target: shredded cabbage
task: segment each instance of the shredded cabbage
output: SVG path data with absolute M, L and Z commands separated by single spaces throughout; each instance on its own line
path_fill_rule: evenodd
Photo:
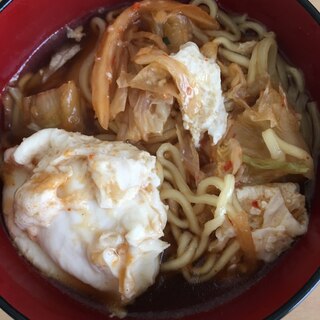
M 244 163 L 256 169 L 263 170 L 279 170 L 281 171 L 283 175 L 290 174 L 304 174 L 308 172 L 309 168 L 305 163 L 301 162 L 292 162 L 282 161 L 271 159 L 262 159 L 252 158 L 248 156 L 244 155 L 243 158 L 243 163 Z

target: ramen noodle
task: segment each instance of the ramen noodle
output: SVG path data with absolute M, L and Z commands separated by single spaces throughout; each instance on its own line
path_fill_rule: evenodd
M 66 27 L 66 43 L 52 55 L 49 63 L 34 72 L 20 74 L 16 82 L 8 85 L 2 97 L 5 113 L 4 145 L 8 148 L 20 142 L 22 138 L 28 137 L 19 147 L 6 151 L 5 164 L 4 195 L 8 195 L 9 181 L 22 166 L 27 176 L 11 194 L 10 208 L 3 207 L 10 232 L 14 239 L 16 227 L 24 234 L 25 241 L 38 241 L 43 251 L 50 246 L 36 237 L 31 227 L 23 224 L 29 201 L 20 202 L 27 184 L 38 174 L 49 171 L 40 163 L 60 163 L 62 156 L 76 162 L 80 153 L 87 156 L 85 164 L 95 182 L 96 174 L 92 168 L 93 156 L 101 159 L 100 167 L 109 170 L 124 158 L 149 157 L 150 172 L 133 179 L 142 180 L 139 188 L 155 201 L 155 206 L 143 204 L 147 213 L 158 219 L 153 226 L 152 243 L 144 246 L 149 258 L 155 265 L 144 284 L 133 290 L 132 283 L 142 281 L 138 263 L 131 268 L 132 284 L 118 285 L 114 281 L 122 282 L 121 270 L 128 270 L 131 262 L 121 262 L 122 269 L 112 270 L 112 280 L 108 285 L 101 287 L 80 272 L 58 261 L 58 267 L 85 283 L 103 291 L 120 292 L 122 304 L 127 304 L 154 282 L 160 265 L 160 273 L 179 273 L 189 282 L 195 284 L 212 280 L 222 274 L 227 277 L 251 274 L 263 263 L 274 261 L 282 252 L 288 249 L 296 238 L 307 232 L 308 218 L 304 196 L 298 188 L 313 178 L 319 149 L 319 116 L 316 105 L 307 93 L 302 72 L 288 63 L 279 52 L 275 34 L 246 15 L 229 14 L 220 9 L 213 0 L 195 0 L 188 4 L 165 0 L 154 1 L 147 0 L 91 18 L 87 24 L 74 28 Z M 112 177 L 102 170 L 98 175 L 106 177 L 103 185 L 116 180 L 123 200 L 131 191 L 121 181 L 126 178 L 122 172 L 129 169 L 119 164 Z M 95 196 L 100 207 L 117 216 L 118 192 Z M 118 256 L 124 256 L 124 245 L 132 248 L 130 259 L 138 262 L 138 245 L 124 237 L 116 250 Z M 103 160 L 104 148 L 116 148 L 116 143 L 122 143 L 121 155 Z M 134 224 L 135 231 L 146 235 L 143 241 L 151 239 L 143 222 Z M 47 145 L 41 149 L 30 146 L 38 139 L 45 139 Z M 22 148 L 30 149 L 34 158 L 25 155 L 28 160 L 21 160 Z M 59 147 L 56 137 L 60 136 L 71 144 Z M 99 257 L 98 262 L 89 262 L 105 268 L 107 259 Z M 142 170 L 143 163 L 135 162 L 131 170 Z M 142 200 L 136 201 L 130 210 L 138 210 Z M 51 218 L 40 228 L 51 228 Z M 47 249 L 51 258 L 57 262 L 54 251 Z M 21 251 L 25 250 L 23 243 L 15 241 Z M 105 241 L 103 250 L 109 247 L 111 242 Z M 126 224 L 128 234 L 133 224 Z M 144 183 L 142 177 L 154 182 Z M 65 170 L 59 165 L 58 173 Z M 32 262 L 41 269 L 41 264 Z

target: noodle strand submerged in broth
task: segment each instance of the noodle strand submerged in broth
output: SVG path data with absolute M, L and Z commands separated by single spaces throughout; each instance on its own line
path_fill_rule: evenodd
M 319 150 L 319 116 L 316 105 L 307 93 L 302 72 L 288 63 L 279 52 L 275 34 L 266 30 L 262 24 L 251 20 L 245 15 L 237 16 L 226 13 L 212 0 L 196 0 L 186 4 L 165 0 L 153 1 L 145 0 L 126 8 L 108 12 L 106 18 L 94 17 L 84 30 L 86 35 L 81 40 L 70 40 L 72 44 L 60 56 L 65 63 L 51 74 L 50 67 L 20 76 L 14 86 L 9 85 L 2 99 L 6 115 L 6 147 L 43 128 L 54 127 L 85 133 L 109 141 L 119 140 L 128 142 L 156 156 L 162 177 L 160 192 L 162 201 L 168 206 L 168 219 L 165 238 L 174 240 L 161 263 L 161 272 L 179 272 L 189 283 L 199 283 L 215 278 L 221 271 L 230 276 L 253 272 L 261 262 L 270 262 L 290 246 L 294 239 L 306 231 L 308 218 L 303 202 L 296 206 L 290 204 L 289 198 L 301 196 L 297 184 L 314 178 L 314 169 Z M 199 49 L 204 61 L 215 61 L 220 68 L 224 107 L 228 114 L 227 129 L 216 144 L 207 132 L 201 135 L 199 147 L 195 145 L 192 135 L 184 123 L 187 112 L 196 116 L 199 112 L 199 99 L 190 92 L 197 84 L 189 68 L 173 58 L 186 43 L 194 43 Z M 301 226 L 300 231 L 285 224 L 288 219 Z M 81 50 L 68 59 L 75 45 L 80 45 Z

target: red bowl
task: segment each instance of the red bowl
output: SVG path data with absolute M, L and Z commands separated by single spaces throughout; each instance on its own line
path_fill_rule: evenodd
M 255 319 L 279 319 L 288 312 L 307 295 L 320 279 L 320 197 L 314 197 L 308 233 L 300 239 L 289 252 L 284 255 L 261 280 L 240 295 L 216 307 L 210 311 L 188 316 L 183 319 L 232 319 L 236 318 Z M 74 0 L 54 1 L 45 0 L 11 1 L 6 0 L 0 3 L 0 33 L 1 45 L 0 54 L 0 93 L 5 85 L 29 58 L 32 53 L 51 35 L 64 25 L 77 18 L 86 15 L 88 11 L 97 9 L 102 6 L 107 7 L 120 3 L 116 0 L 100 0 L 80 1 Z M 17 254 L 8 237 L 4 225 L 0 223 L 0 305 L 8 314 L 17 319 L 78 319 L 106 319 L 108 316 L 81 304 L 59 290 L 44 279 Z M 250 17 L 261 21 L 270 29 L 276 32 L 280 48 L 292 63 L 302 69 L 306 78 L 306 84 L 313 98 L 320 104 L 319 76 L 320 72 L 320 15 L 309 2 L 302 0 L 297 1 L 287 0 L 278 1 L 274 0 L 222 0 L 218 3 L 227 10 L 242 13 L 248 13 Z M 320 191 L 320 185 L 318 181 L 315 194 Z

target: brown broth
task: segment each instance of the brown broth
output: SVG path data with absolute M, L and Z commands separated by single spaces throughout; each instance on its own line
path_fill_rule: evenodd
M 284 253 L 277 261 L 270 264 L 260 264 L 254 274 L 242 274 L 235 272 L 230 278 L 230 274 L 221 272 L 215 279 L 200 284 L 190 284 L 178 273 L 159 274 L 154 285 L 149 288 L 132 303 L 126 307 L 130 316 L 140 318 L 158 319 L 171 317 L 175 318 L 209 310 L 229 301 L 247 290 L 257 282 L 284 257 Z M 86 36 L 80 43 L 83 49 L 78 55 L 53 74 L 45 84 L 39 84 L 36 79 L 26 87 L 25 95 L 32 95 L 47 90 L 58 87 L 69 80 L 74 80 L 79 69 L 79 65 L 94 44 L 94 35 L 88 26 L 90 18 L 97 15 L 92 13 L 70 24 L 71 26 L 84 25 Z M 78 301 L 104 313 L 117 308 L 119 304 L 119 297 L 111 296 L 107 293 L 98 291 L 71 276 L 60 281 L 49 279 L 52 284 Z M 35 51 L 31 58 L 21 71 L 20 76 L 30 72 L 35 72 L 49 63 L 50 58 L 54 52 L 54 48 L 58 48 L 70 41 L 65 37 L 65 28 L 61 28 L 58 32 L 44 42 L 39 49 Z M 1 124 L 5 139 L 2 143 L 2 147 L 7 148 L 21 142 L 22 137 L 18 137 L 11 134 L 10 127 L 5 127 L 3 113 L 1 110 Z M 93 112 L 87 117 L 88 129 L 81 133 L 88 134 L 97 134 L 101 132 L 90 125 L 94 120 Z M 10 81 L 10 86 L 15 86 L 16 80 Z M 17 74 L 12 78 L 17 80 Z

